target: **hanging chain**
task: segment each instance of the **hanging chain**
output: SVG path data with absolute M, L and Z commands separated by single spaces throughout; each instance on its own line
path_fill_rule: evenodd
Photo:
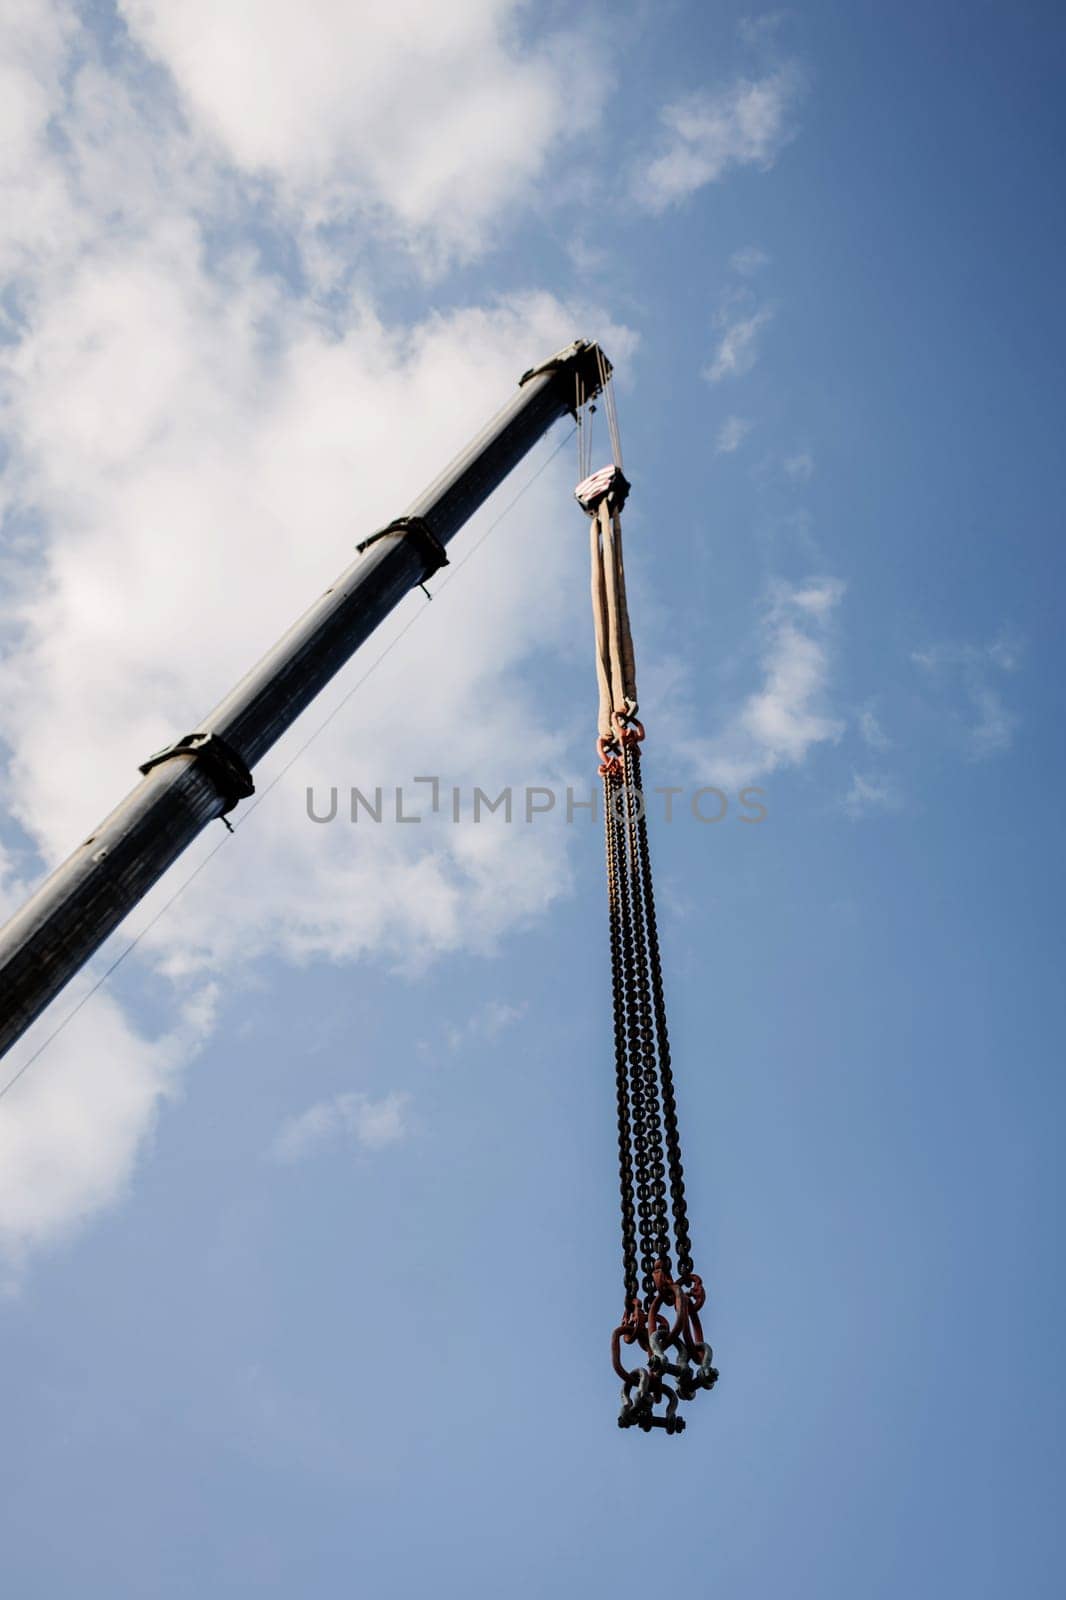
M 652 1247 L 643 1263 L 643 1290 L 648 1297 L 654 1293 L 653 1273 L 656 1260 L 661 1260 L 669 1271 L 669 1240 L 662 1142 L 662 1117 L 660 1107 L 660 1082 L 657 1067 L 642 894 L 639 827 L 645 805 L 632 764 L 634 741 L 623 740 L 623 788 L 626 812 L 626 849 L 631 911 L 631 930 L 635 984 L 634 1024 L 639 1042 L 640 1062 L 643 1078 L 643 1133 L 647 1190 L 646 1204 L 649 1241 Z
M 691 1277 L 693 1270 L 674 1084 L 665 1007 L 662 970 L 647 837 L 646 812 L 642 806 L 638 823 L 640 843 L 641 869 L 653 1005 L 657 1038 L 665 1136 L 679 1280 L 684 1283 Z M 634 743 L 630 748 L 632 781 L 639 791 L 641 786 L 640 748 Z
M 619 1158 L 619 1174 L 623 1243 L 624 1299 L 623 1315 L 628 1314 L 638 1297 L 638 1273 L 635 1198 L 631 1123 L 629 1109 L 629 1083 L 625 1031 L 626 985 L 623 963 L 623 946 L 619 880 L 616 854 L 617 832 L 614 807 L 617 780 L 605 771 L 603 778 L 611 969 L 614 1025 Z
M 579 501 L 592 517 L 593 599 L 600 656 L 601 709 L 598 748 L 603 785 L 622 1230 L 623 1315 L 612 1336 L 612 1363 L 623 1385 L 619 1426 L 682 1432 L 685 1425 L 677 1406 L 718 1381 L 710 1345 L 704 1340 L 700 1317 L 707 1296 L 693 1263 L 641 771 L 642 724 L 637 720 L 636 689 L 622 575 L 619 514 L 627 489 L 608 374 L 600 373 L 615 466 L 590 475 L 587 426 L 581 439 Z M 629 1370 L 622 1364 L 623 1345 L 640 1349 L 645 1365 Z M 597 508 L 606 500 L 613 521 L 614 548 L 606 552 L 611 522 L 596 523 Z
M 602 764 L 610 924 L 624 1270 L 624 1312 L 612 1336 L 612 1364 L 623 1385 L 619 1426 L 678 1433 L 686 1427 L 677 1406 L 718 1381 L 711 1348 L 704 1339 L 699 1315 L 706 1300 L 702 1281 L 693 1271 L 648 845 L 638 744 L 644 729 L 618 718 L 618 740 Z M 667 1209 L 667 1171 L 678 1263 L 676 1278 L 670 1268 Z M 622 1362 L 622 1346 L 638 1345 L 646 1365 L 629 1370 Z M 637 1234 L 639 1238 L 640 1295 L 637 1288 Z
M 626 829 L 626 796 L 620 776 L 614 775 L 611 781 L 610 804 L 614 838 L 615 871 L 619 902 L 623 989 L 625 1008 L 622 1020 L 621 1043 L 627 1057 L 637 1217 L 639 1230 L 641 1285 L 646 1296 L 652 1280 L 656 1243 L 652 1212 L 647 1131 L 648 1113 L 646 1103 L 647 1079 L 639 1000 L 638 974 L 633 933 L 633 912 Z

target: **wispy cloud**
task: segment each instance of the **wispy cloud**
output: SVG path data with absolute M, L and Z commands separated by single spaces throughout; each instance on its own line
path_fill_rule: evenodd
M 813 455 L 808 451 L 802 451 L 785 458 L 782 464 L 785 474 L 795 482 L 807 482 L 813 476 L 815 465 Z
M 841 807 L 850 818 L 857 819 L 878 812 L 884 813 L 900 811 L 904 804 L 903 792 L 897 781 L 889 775 L 865 773 L 854 771 L 849 789 L 841 800 Z
M 317 1103 L 284 1123 L 270 1149 L 271 1158 L 282 1164 L 292 1164 L 307 1158 L 327 1145 L 353 1144 L 360 1150 L 372 1152 L 398 1142 L 409 1134 L 408 1109 L 412 1097 L 406 1093 L 392 1092 L 378 1099 L 356 1092 L 349 1092 Z
M 444 1036 L 450 1050 L 457 1053 L 472 1044 L 496 1039 L 500 1034 L 520 1021 L 527 1011 L 527 1002 L 516 1004 L 498 1000 L 492 1000 L 478 1007 L 470 1017 L 460 1024 L 450 1023 L 445 1025 Z
M 965 643 L 939 643 L 912 652 L 912 661 L 937 685 L 942 696 L 949 704 L 953 695 L 960 703 L 952 707 L 952 716 L 960 728 L 965 752 L 974 761 L 985 760 L 1005 752 L 1011 747 L 1019 722 L 1017 714 L 1009 708 L 998 681 L 1000 675 L 1012 673 L 1019 669 L 1022 650 L 1020 640 L 1005 630 L 987 646 Z
M 749 245 L 734 252 L 730 258 L 730 265 L 735 272 L 744 277 L 751 277 L 770 263 L 771 258 L 768 252 L 757 246 Z
M 735 452 L 754 427 L 753 421 L 733 415 L 725 419 L 719 430 L 716 440 L 715 454 L 730 454 Z
M 772 319 L 775 313 L 774 307 L 753 308 L 748 291 L 738 291 L 734 294 L 727 295 L 715 317 L 714 324 L 719 334 L 715 353 L 711 362 L 704 370 L 704 376 L 710 383 L 716 383 L 726 378 L 743 376 L 753 368 L 758 358 L 758 341 L 761 331 Z
M 831 714 L 827 700 L 831 656 L 830 637 L 833 619 L 845 591 L 842 580 L 820 576 L 795 585 L 779 582 L 773 588 L 764 611 L 759 668 L 762 684 L 743 700 L 718 734 L 704 738 L 681 737 L 674 742 L 680 757 L 707 780 L 729 790 L 754 781 L 781 768 L 800 765 L 817 745 L 839 741 L 845 722 Z
M 662 150 L 639 172 L 635 184 L 636 198 L 648 209 L 656 213 L 680 202 L 705 185 L 722 180 L 732 169 L 747 167 L 767 171 L 795 132 L 793 115 L 802 87 L 802 76 L 794 65 L 787 65 L 759 79 L 741 78 L 724 88 L 696 93 L 670 103 L 660 113 L 665 132 Z
M 1023 651 L 1023 644 L 1019 637 L 1009 631 L 1003 631 L 987 648 L 987 655 L 990 662 L 1002 671 L 1013 672 L 1021 666 Z
M 971 700 L 978 715 L 968 730 L 969 752 L 975 760 L 981 760 L 1004 752 L 1011 747 L 1019 719 L 1006 705 L 1002 695 L 988 685 L 980 685 L 971 690 Z
M 870 749 L 881 752 L 891 748 L 891 741 L 885 733 L 877 716 L 871 707 L 867 706 L 860 711 L 857 719 L 859 731 L 863 740 Z

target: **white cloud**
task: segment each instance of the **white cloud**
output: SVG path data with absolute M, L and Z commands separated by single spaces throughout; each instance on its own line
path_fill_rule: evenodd
M 36 167 L 36 157 L 62 91 L 62 77 L 69 41 L 77 26 L 65 7 L 42 0 L 8 0 L 0 14 L 0 213 L 0 268 L 5 278 L 16 266 L 23 252 L 51 233 L 63 204 L 62 184 L 54 173 L 45 173 Z
M 733 415 L 724 421 L 718 433 L 714 450 L 718 454 L 732 453 L 736 451 L 755 425 L 749 420 Z
M 709 183 L 720 181 L 730 170 L 745 166 L 769 171 L 781 149 L 795 135 L 792 116 L 802 85 L 799 70 L 788 64 L 757 80 L 742 78 L 723 89 L 693 94 L 667 105 L 660 114 L 667 133 L 663 150 L 639 173 L 635 186 L 636 198 L 651 211 L 659 213 Z
M 598 113 L 605 86 L 604 50 L 573 34 L 557 33 L 526 49 L 516 41 L 520 0 L 459 0 L 445 7 L 430 0 L 394 0 L 383 6 L 350 5 L 349 0 L 310 0 L 296 9 L 286 0 L 183 0 L 119 0 L 133 38 L 172 74 L 189 118 L 240 171 L 272 181 L 281 205 L 324 223 L 362 211 L 414 241 L 431 239 L 436 247 L 468 254 L 480 247 L 495 216 L 527 197 L 557 145 L 587 129 Z
M 710 382 L 716 383 L 725 378 L 743 376 L 753 368 L 758 358 L 758 338 L 761 331 L 772 319 L 775 313 L 772 307 L 752 308 L 746 290 L 735 295 L 727 295 L 715 318 L 715 326 L 720 330 L 717 347 L 713 359 L 702 375 Z
M 1023 647 L 1020 639 L 1008 630 L 998 636 L 987 648 L 988 660 L 1001 671 L 1012 672 L 1020 667 Z
M 14 852 L 0 840 L 0 922 L 5 921 L 25 900 L 27 893 L 27 886 L 19 873 Z
M 527 1006 L 525 1002 L 516 1005 L 508 1002 L 493 1000 L 481 1006 L 462 1024 L 446 1023 L 443 1032 L 449 1048 L 455 1054 L 472 1044 L 496 1039 L 500 1034 L 520 1021 L 526 1013 Z
M 806 450 L 785 458 L 782 464 L 786 475 L 795 482 L 805 482 L 810 480 L 814 472 L 814 459 L 811 453 Z
M 15 1280 L 29 1250 L 65 1236 L 128 1189 L 138 1154 L 164 1101 L 176 1091 L 177 1072 L 199 1048 L 212 1028 L 218 992 L 209 984 L 187 994 L 171 1032 L 151 1041 L 136 1033 L 111 995 L 100 990 L 0 1101 L 0 1257 Z M 90 987 L 93 978 L 83 974 L 66 991 L 55 1014 L 41 1018 L 3 1060 L 3 1081 L 8 1084 Z
M 896 780 L 889 776 L 854 771 L 849 788 L 841 802 L 842 808 L 849 817 L 856 819 L 877 812 L 894 812 L 902 809 L 904 802 L 902 792 Z
M 1008 706 L 996 679 L 999 674 L 1015 672 L 1020 666 L 1022 644 L 1014 635 L 1004 631 L 986 647 L 963 643 L 941 643 L 912 652 L 912 661 L 936 682 L 944 698 L 956 697 L 952 715 L 960 728 L 965 752 L 971 760 L 979 761 L 1004 753 L 1011 747 L 1020 719 Z
M 612 265 L 612 256 L 608 250 L 579 236 L 573 236 L 566 241 L 566 251 L 576 273 L 583 277 L 594 277 L 601 274 Z
M 369 1152 L 380 1150 L 405 1138 L 410 1132 L 408 1113 L 411 1096 L 402 1092 L 392 1092 L 378 1099 L 356 1092 L 348 1092 L 315 1104 L 283 1124 L 270 1150 L 271 1158 L 282 1164 L 293 1164 L 319 1151 L 325 1146 L 339 1142 L 354 1143 L 359 1149 Z
M 749 245 L 734 252 L 730 258 L 730 264 L 734 271 L 745 277 L 752 276 L 769 264 L 771 259 L 770 255 L 760 247 Z
M 721 732 L 703 737 L 679 736 L 672 741 L 680 757 L 707 781 L 730 791 L 786 767 L 801 765 L 816 746 L 839 741 L 845 724 L 830 714 L 827 703 L 830 666 L 830 632 L 833 618 L 844 594 L 844 584 L 834 577 L 812 578 L 802 585 L 775 584 L 764 613 L 759 668 L 762 681 L 725 720 Z
M 858 718 L 859 731 L 862 738 L 870 749 L 881 752 L 891 747 L 891 741 L 884 732 L 878 718 L 870 706 L 866 706 L 860 712 Z
M 971 699 L 977 715 L 968 730 L 969 751 L 973 759 L 980 760 L 1002 753 L 1011 747 L 1019 718 L 1008 709 L 1001 694 L 987 685 L 975 685 L 971 691 Z

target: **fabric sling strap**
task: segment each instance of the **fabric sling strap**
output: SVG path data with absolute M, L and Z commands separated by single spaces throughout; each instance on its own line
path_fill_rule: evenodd
M 622 550 L 622 530 L 618 511 L 611 506 L 609 495 L 604 495 L 590 519 L 591 573 L 599 691 L 598 734 L 602 738 L 610 738 L 613 731 L 612 716 L 616 708 L 624 708 L 629 715 L 637 708 L 634 654 L 626 597 Z

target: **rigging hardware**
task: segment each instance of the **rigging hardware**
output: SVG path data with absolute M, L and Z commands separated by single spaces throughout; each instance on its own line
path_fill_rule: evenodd
M 681 1433 L 686 1425 L 678 1404 L 714 1387 L 719 1377 L 700 1322 L 707 1295 L 692 1256 L 641 771 L 645 728 L 639 719 L 634 652 L 626 597 L 620 512 L 631 487 L 621 470 L 621 450 L 610 384 L 604 375 L 602 388 L 609 421 L 614 463 L 589 474 L 590 429 L 579 427 L 579 467 L 584 475 L 574 494 L 590 518 L 591 580 L 599 693 L 597 752 L 603 788 L 622 1231 L 623 1313 L 611 1337 L 611 1361 L 623 1387 L 618 1426 Z M 622 1359 L 623 1347 L 636 1345 L 645 1364 L 628 1370 Z

